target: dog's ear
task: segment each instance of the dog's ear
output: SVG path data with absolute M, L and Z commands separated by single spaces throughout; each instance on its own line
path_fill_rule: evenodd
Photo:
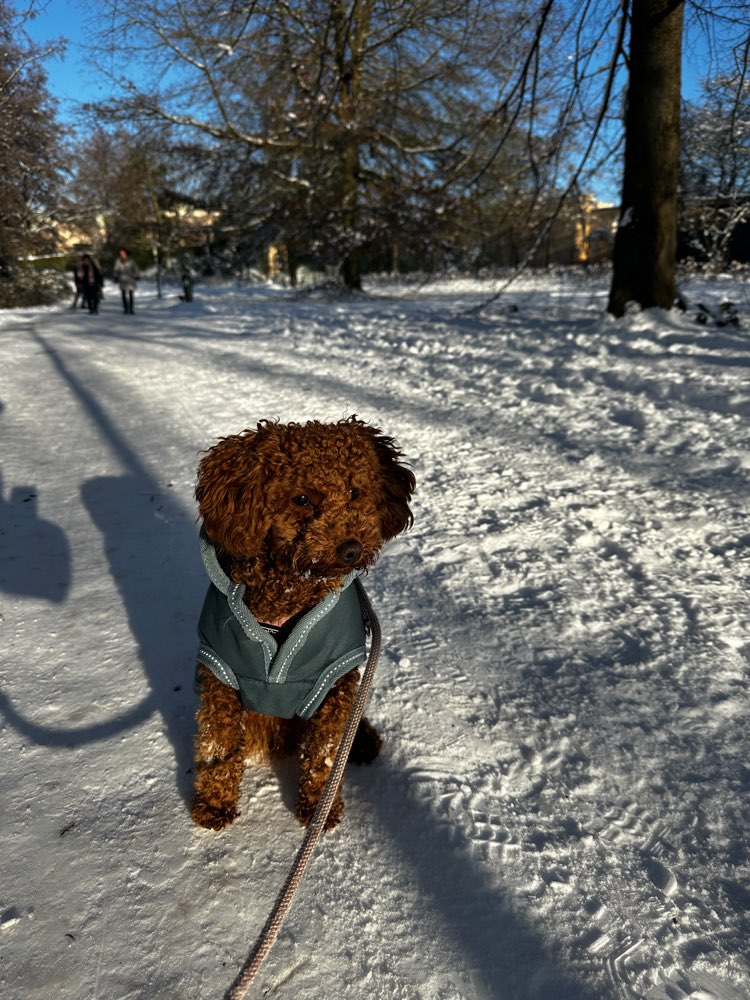
M 258 425 L 257 431 L 245 430 L 241 434 L 224 437 L 208 450 L 199 464 L 196 491 L 200 514 L 207 537 L 218 548 L 234 555 L 249 558 L 259 553 L 265 534 L 263 511 L 266 479 L 264 465 L 259 456 L 260 445 L 267 432 L 263 426 Z
M 383 500 L 380 511 L 381 519 L 381 531 L 385 542 L 405 530 L 413 524 L 413 516 L 409 506 L 409 502 L 415 490 L 415 478 L 410 468 L 400 461 L 402 454 L 395 445 L 393 439 L 381 433 L 379 429 L 358 423 L 361 431 L 369 437 L 380 465 Z

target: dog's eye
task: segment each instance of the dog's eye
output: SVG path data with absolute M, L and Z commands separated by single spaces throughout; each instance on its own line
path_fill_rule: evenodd
M 301 507 L 305 507 L 310 506 L 311 502 L 308 496 L 303 494 L 298 496 L 294 497 L 292 502 L 296 505 Z
M 350 500 L 355 501 L 360 497 L 361 493 L 360 489 L 355 487 L 350 490 Z

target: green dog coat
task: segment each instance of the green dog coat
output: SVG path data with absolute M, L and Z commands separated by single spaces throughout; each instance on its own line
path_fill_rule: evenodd
M 214 547 L 201 530 L 200 543 L 202 560 L 211 581 L 198 624 L 199 641 L 198 660 L 223 682 L 238 690 L 244 707 L 259 713 L 284 718 L 300 717 L 309 719 L 337 679 L 366 660 L 365 629 L 357 589 L 356 572 L 352 571 L 344 580 L 340 590 L 330 591 L 322 601 L 303 615 L 280 646 L 270 632 L 261 626 L 243 602 L 245 586 L 231 581 L 220 566 Z

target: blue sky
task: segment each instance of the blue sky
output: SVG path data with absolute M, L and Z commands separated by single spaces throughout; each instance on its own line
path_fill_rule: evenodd
M 64 58 L 52 58 L 45 62 L 50 93 L 60 101 L 60 112 L 64 118 L 72 115 L 76 101 L 107 96 L 99 88 L 87 54 L 87 48 L 83 41 L 90 33 L 87 28 L 91 17 L 90 8 L 71 0 L 49 0 L 45 7 L 45 12 L 27 23 L 26 28 L 28 33 L 35 42 L 44 43 L 60 37 L 68 39 L 67 51 Z

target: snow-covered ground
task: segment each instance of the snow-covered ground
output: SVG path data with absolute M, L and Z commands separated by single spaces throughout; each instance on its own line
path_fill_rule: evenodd
M 647 311 L 616 321 L 605 315 L 606 277 L 526 277 L 480 315 L 468 311 L 492 290 L 486 282 L 377 286 L 366 296 L 341 301 L 264 286 L 198 286 L 193 304 L 139 289 L 136 316 L 123 316 L 110 285 L 99 317 L 63 307 L 0 313 L 0 611 L 1 838 L 0 993 L 5 1000 L 220 1000 L 236 976 L 286 876 L 303 834 L 290 811 L 292 774 L 283 768 L 250 767 L 239 821 L 220 835 L 196 829 L 189 820 L 195 625 L 207 582 L 198 555 L 193 482 L 200 449 L 263 418 L 333 420 L 354 413 L 395 436 L 415 470 L 415 528 L 390 544 L 366 581 L 386 639 L 367 712 L 387 738 L 383 754 L 370 769 L 348 768 L 345 821 L 322 843 L 251 996 L 309 1000 L 746 1000 L 750 994 L 750 600 L 750 293 L 735 276 L 686 287 L 689 301 L 738 302 L 745 327 L 699 325 L 693 314 Z

